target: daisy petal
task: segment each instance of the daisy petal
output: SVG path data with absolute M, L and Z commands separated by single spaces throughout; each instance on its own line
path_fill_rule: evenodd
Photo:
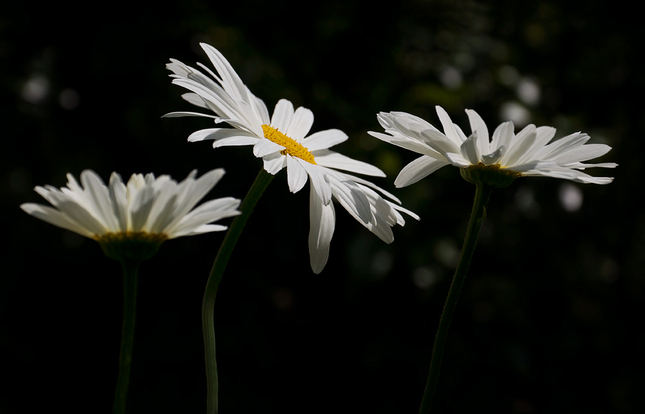
M 323 149 L 327 149 L 331 147 L 347 140 L 348 138 L 347 134 L 337 129 L 329 129 L 331 130 L 320 131 L 310 135 L 302 140 L 301 144 L 311 152 Z
M 417 182 L 439 169 L 449 164 L 448 162 L 437 160 L 427 156 L 421 156 L 408 164 L 401 170 L 394 183 L 397 188 L 399 188 L 407 186 Z
M 287 174 L 289 189 L 292 193 L 298 192 L 306 184 L 308 176 L 307 172 L 299 160 L 290 156 L 286 156 L 287 166 Z M 305 161 L 301 161 L 304 163 Z
M 385 177 L 385 174 L 378 168 L 370 164 L 356 160 L 333 151 L 325 150 L 315 151 L 314 153 L 317 164 L 329 168 L 343 170 L 372 176 Z
M 317 274 L 321 272 L 327 263 L 329 255 L 330 244 L 335 228 L 335 211 L 332 203 L 325 204 L 319 197 L 313 186 L 310 187 L 310 223 L 309 244 L 310 262 L 313 272 Z
M 291 102 L 285 99 L 280 99 L 275 107 L 273 115 L 271 119 L 271 126 L 280 131 L 284 133 L 288 128 L 290 124 L 294 114 L 293 106 Z
M 299 107 L 294 113 L 290 123 L 286 130 L 285 134 L 295 141 L 300 142 L 304 138 L 311 128 L 313 124 L 314 118 L 312 111 L 303 107 Z

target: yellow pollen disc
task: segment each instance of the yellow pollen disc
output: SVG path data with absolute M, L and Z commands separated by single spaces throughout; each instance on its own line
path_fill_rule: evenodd
M 288 154 L 294 157 L 302 159 L 310 163 L 315 165 L 316 163 L 312 154 L 308 149 L 276 129 L 268 125 L 261 125 L 264 133 L 264 137 L 273 142 L 286 148 L 280 152 L 284 155 Z

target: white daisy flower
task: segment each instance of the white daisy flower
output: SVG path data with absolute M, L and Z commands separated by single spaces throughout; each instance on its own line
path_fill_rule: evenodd
M 96 240 L 100 243 L 107 255 L 118 260 L 122 259 L 122 254 L 139 254 L 135 252 L 125 252 L 138 244 L 151 245 L 149 252 L 153 254 L 163 241 L 179 237 L 224 230 L 226 226 L 212 223 L 223 218 L 239 215 L 238 207 L 241 201 L 230 197 L 211 200 L 193 208 L 215 185 L 224 174 L 224 169 L 215 169 L 196 179 L 197 170 L 193 170 L 186 179 L 178 183 L 165 174 L 157 178 L 152 174 L 133 174 L 125 185 L 117 172 L 112 173 L 108 187 L 95 172 L 88 170 L 81 172 L 81 186 L 71 174 L 67 174 L 68 181 L 67 186 L 60 189 L 48 185 L 44 187 L 38 186 L 34 190 L 56 208 L 33 203 L 25 203 L 20 206 L 27 213 L 46 222 Z M 141 245 L 133 250 L 142 252 Z M 151 255 L 143 253 L 145 259 Z
M 415 183 L 442 167 L 450 164 L 462 169 L 462 176 L 468 180 L 472 171 L 489 171 L 488 178 L 496 177 L 499 181 L 493 186 L 505 186 L 518 176 L 543 176 L 565 179 L 584 183 L 609 184 L 613 177 L 592 177 L 581 170 L 593 167 L 615 168 L 618 164 L 612 163 L 589 164 L 584 162 L 606 154 L 612 147 L 602 144 L 585 144 L 590 138 L 587 134 L 578 132 L 551 142 L 557 130 L 552 127 L 529 125 L 515 135 L 513 122 L 505 122 L 499 125 L 490 138 L 487 127 L 481 117 L 473 110 L 466 109 L 472 131 L 471 136 L 466 136 L 458 126 L 454 124 L 443 108 L 436 106 L 436 110 L 443 128 L 442 132 L 421 118 L 402 112 L 379 113 L 376 117 L 386 133 L 370 132 L 371 136 L 423 155 L 402 169 L 395 181 L 395 186 L 402 187 Z
M 419 219 L 416 215 L 383 198 L 381 194 L 400 204 L 396 198 L 370 182 L 351 175 L 346 172 L 382 177 L 386 176 L 381 170 L 369 164 L 355 160 L 328 149 L 348 139 L 346 134 L 336 129 L 325 130 L 308 135 L 313 123 L 314 116 L 310 110 L 302 107 L 295 109 L 290 101 L 283 99 L 278 102 L 271 117 L 263 101 L 254 96 L 244 84 L 223 55 L 212 46 L 202 43 L 202 47 L 215 67 L 217 74 L 202 65 L 198 64 L 209 76 L 174 59 L 166 66 L 172 73 L 173 83 L 192 91 L 182 96 L 190 103 L 212 111 L 215 115 L 190 112 L 171 112 L 164 117 L 199 116 L 213 118 L 216 124 L 226 123 L 234 128 L 212 128 L 196 131 L 189 136 L 188 141 L 214 140 L 213 147 L 253 145 L 253 152 L 256 157 L 263 159 L 265 170 L 274 175 L 286 166 L 289 189 L 294 193 L 301 190 L 310 179 L 310 225 L 309 246 L 311 266 L 315 273 L 322 271 L 328 259 L 329 247 L 335 224 L 335 214 L 332 198 L 339 202 L 354 218 L 387 243 L 393 242 L 392 226 L 405 223 L 400 211 Z

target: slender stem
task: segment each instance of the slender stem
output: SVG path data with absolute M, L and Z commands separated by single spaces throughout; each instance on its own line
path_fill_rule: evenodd
M 473 207 L 460 257 L 446 301 L 440 321 L 433 350 L 428 378 L 420 409 L 420 414 L 429 414 L 433 398 L 436 390 L 443 353 L 450 323 L 454 313 L 470 262 L 474 252 L 479 231 L 486 216 L 486 205 L 492 191 L 492 187 L 482 184 L 477 184 L 475 198 Z
M 123 318 L 119 363 L 119 371 L 116 388 L 113 409 L 113 414 L 124 414 L 126 411 L 126 405 L 131 367 L 133 343 L 134 339 L 136 299 L 137 291 L 137 275 L 139 262 L 125 259 L 121 261 L 123 270 L 124 284 Z
M 216 356 L 216 348 L 214 326 L 214 308 L 218 287 L 227 264 L 237 241 L 254 207 L 264 191 L 274 177 L 263 169 L 259 173 L 241 205 L 240 209 L 242 213 L 233 220 L 221 245 L 213 265 L 205 290 L 202 306 L 202 327 L 204 339 L 207 386 L 207 414 L 216 414 L 218 410 L 218 380 Z

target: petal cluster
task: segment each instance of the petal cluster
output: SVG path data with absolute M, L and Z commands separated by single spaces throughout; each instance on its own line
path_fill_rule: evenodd
M 611 163 L 587 164 L 588 160 L 602 156 L 612 149 L 606 144 L 586 144 L 590 137 L 584 133 L 578 132 L 553 141 L 556 131 L 554 127 L 528 125 L 515 135 L 513 122 L 504 122 L 495 129 L 491 136 L 483 119 L 474 110 L 466 109 L 472 133 L 467 136 L 450 118 L 444 109 L 437 105 L 436 110 L 443 128 L 443 132 L 421 118 L 402 112 L 382 112 L 376 116 L 386 133 L 368 132 L 373 136 L 384 141 L 418 153 L 422 155 L 402 169 L 395 181 L 397 187 L 407 186 L 418 181 L 444 166 L 451 165 L 461 168 L 480 165 L 487 166 L 497 166 L 502 170 L 508 170 L 523 176 L 542 176 L 566 179 L 583 183 L 606 184 L 612 182 L 613 177 L 593 177 L 582 171 L 588 168 L 594 167 L 615 168 L 617 164 Z
M 206 73 L 173 59 L 166 67 L 172 72 L 173 83 L 191 91 L 182 97 L 193 105 L 210 110 L 213 114 L 204 114 L 192 112 L 171 112 L 165 117 L 191 116 L 202 116 L 212 118 L 216 125 L 226 122 L 230 127 L 218 127 L 199 130 L 189 136 L 188 141 L 214 140 L 213 147 L 253 145 L 253 155 L 263 159 L 264 169 L 272 175 L 286 168 L 289 190 L 294 193 L 300 191 L 310 181 L 310 225 L 309 246 L 311 266 L 314 272 L 320 273 L 328 260 L 329 247 L 335 225 L 335 214 L 332 199 L 336 200 L 359 222 L 387 243 L 393 241 L 392 226 L 405 224 L 401 211 L 417 219 L 416 215 L 399 206 L 400 202 L 393 196 L 368 181 L 355 177 L 353 173 L 384 177 L 384 173 L 374 166 L 345 156 L 328 148 L 348 140 L 346 133 L 336 129 L 331 129 L 309 134 L 314 118 L 312 111 L 302 107 L 295 109 L 290 101 L 283 99 L 277 103 L 271 118 L 264 103 L 252 94 L 220 52 L 205 43 L 201 45 L 215 68 L 216 73 L 199 63 L 200 68 Z
M 129 234 L 142 233 L 162 236 L 168 239 L 227 229 L 226 226 L 211 223 L 224 218 L 240 214 L 237 208 L 241 202 L 237 199 L 228 197 L 211 200 L 193 208 L 216 184 L 224 174 L 224 169 L 215 169 L 196 179 L 197 170 L 192 171 L 184 181 L 178 183 L 165 174 L 157 178 L 151 173 L 145 175 L 133 174 L 126 184 L 117 173 L 112 173 L 107 187 L 95 172 L 88 170 L 82 172 L 79 184 L 71 174 L 67 174 L 68 181 L 67 186 L 60 189 L 48 185 L 35 187 L 35 191 L 48 201 L 53 207 L 31 203 L 26 203 L 19 206 L 27 213 L 56 226 L 70 230 L 87 237 L 97 239 L 109 234 Z

